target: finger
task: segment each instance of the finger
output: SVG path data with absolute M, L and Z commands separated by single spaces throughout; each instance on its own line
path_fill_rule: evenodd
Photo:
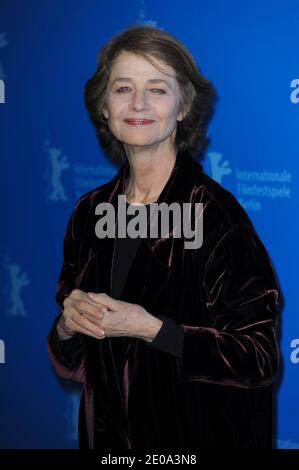
M 97 293 L 87 292 L 88 296 L 93 300 L 97 302 L 102 303 L 107 306 L 110 310 L 117 310 L 119 306 L 119 300 L 114 299 L 106 294 L 107 293 Z
M 97 325 L 91 322 L 86 318 L 75 310 L 69 313 L 71 314 L 65 318 L 65 325 L 71 329 L 72 329 L 72 325 L 71 322 L 73 322 L 77 328 L 84 329 L 86 330 L 93 335 L 100 336 L 100 337 L 104 335 L 105 333 L 104 329 L 99 325 Z
M 107 312 L 107 308 L 104 304 L 96 303 L 92 305 L 84 300 L 79 299 L 81 300 L 74 300 L 73 303 L 73 307 L 82 314 L 88 313 L 96 318 L 102 317 L 97 314 L 101 313 L 103 313 Z
M 105 335 L 100 335 L 96 334 L 85 328 L 79 325 L 72 320 L 69 321 L 70 325 L 72 325 L 72 329 L 77 332 L 92 337 L 96 339 L 101 339 L 105 338 Z
M 91 299 L 87 294 L 87 293 L 79 289 L 74 289 L 69 297 L 70 297 L 71 300 L 82 301 L 84 301 L 92 306 L 98 306 L 99 304 L 99 302 L 97 302 Z
M 98 300 L 94 300 L 87 294 L 89 293 L 84 293 L 84 301 L 90 304 L 90 305 L 98 307 L 99 305 L 100 304 L 104 306 L 104 304 Z
M 102 328 L 100 322 L 104 317 L 107 311 L 107 307 L 100 304 L 96 304 L 96 307 L 89 304 L 83 300 L 79 300 L 75 301 L 74 300 L 69 304 L 68 311 L 72 311 L 75 315 L 77 314 L 86 318 L 97 328 Z M 80 323 L 80 319 L 77 315 L 77 323 Z
M 69 297 L 73 298 L 74 299 L 79 299 L 83 297 L 85 293 L 82 290 L 78 289 L 74 289 L 71 293 Z
M 100 313 L 92 314 L 84 312 L 83 314 L 80 314 L 89 320 L 92 323 L 98 327 L 100 327 L 105 328 L 103 324 L 102 323 L 105 318 L 107 314 L 107 312 L 105 313 Z
M 72 320 L 77 325 L 97 334 L 102 335 L 104 331 L 104 328 L 99 324 L 99 320 L 98 319 L 97 323 L 93 323 L 87 318 L 79 312 L 74 308 L 69 308 L 67 314 L 68 315 L 64 315 L 65 319 L 65 324 L 68 328 L 69 324 L 68 321 Z
M 79 289 L 74 289 L 71 293 L 69 297 L 69 299 L 79 301 L 84 301 L 88 303 L 93 306 L 98 306 L 99 302 L 91 299 L 87 294 L 87 293 Z

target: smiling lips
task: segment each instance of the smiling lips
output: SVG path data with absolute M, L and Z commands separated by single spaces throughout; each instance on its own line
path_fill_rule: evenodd
M 131 125 L 140 126 L 142 126 L 153 123 L 154 122 L 153 120 L 145 119 L 127 119 L 124 121 Z

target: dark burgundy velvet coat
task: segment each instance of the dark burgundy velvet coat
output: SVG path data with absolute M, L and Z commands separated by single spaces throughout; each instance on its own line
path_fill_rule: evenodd
M 59 341 L 55 329 L 59 316 L 55 319 L 48 337 L 48 349 L 51 360 L 58 374 L 65 378 L 81 382 L 83 386 L 79 417 L 79 444 L 81 448 L 116 449 L 261 448 L 272 447 L 272 384 L 279 360 L 276 336 L 278 288 L 268 255 L 245 212 L 231 193 L 227 191 L 203 172 L 202 166 L 187 154 L 178 153 L 173 171 L 157 202 L 202 202 L 204 207 L 203 218 L 204 233 L 202 247 L 197 249 L 184 249 L 184 238 L 142 239 L 124 286 L 121 299 L 141 305 L 153 315 L 162 314 L 173 319 L 184 330 L 184 343 L 182 359 L 150 346 L 141 339 L 131 338 L 106 338 L 100 341 L 77 333 L 71 340 Z M 64 260 L 57 287 L 57 301 L 61 309 L 63 300 L 75 288 L 87 291 L 111 293 L 111 271 L 115 239 L 111 238 L 100 239 L 95 236 L 95 225 L 99 217 L 94 214 L 97 203 L 110 201 L 117 210 L 118 195 L 123 194 L 129 178 L 130 169 L 127 161 L 111 181 L 82 196 L 74 207 L 66 229 L 64 241 Z

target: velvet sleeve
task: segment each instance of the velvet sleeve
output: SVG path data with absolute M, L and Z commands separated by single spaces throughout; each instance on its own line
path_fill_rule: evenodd
M 56 288 L 56 301 L 60 309 L 59 315 L 55 318 L 47 338 L 47 348 L 50 360 L 57 374 L 64 378 L 80 382 L 84 382 L 84 365 L 85 345 L 83 335 L 76 333 L 71 339 L 60 340 L 56 327 L 62 312 L 64 299 L 70 294 L 75 287 L 76 266 L 75 257 L 74 224 L 73 220 L 75 209 L 74 209 L 66 227 L 63 244 L 63 260 L 61 269 Z
M 277 304 L 279 292 L 270 260 L 264 246 L 253 229 L 248 226 L 231 229 L 210 249 L 203 268 L 203 305 L 211 321 L 211 326 L 205 327 L 183 324 L 179 325 L 184 329 L 184 344 L 182 360 L 177 359 L 180 381 L 189 381 L 196 380 L 214 383 L 248 388 L 266 386 L 272 382 L 277 368 L 279 355 L 276 336 L 277 316 Z
M 156 316 L 162 321 L 162 325 L 156 336 L 154 338 L 150 343 L 146 343 L 147 346 L 156 348 L 162 351 L 177 357 L 181 358 L 182 354 L 184 335 L 183 329 L 179 325 L 178 326 L 174 320 L 163 315 Z

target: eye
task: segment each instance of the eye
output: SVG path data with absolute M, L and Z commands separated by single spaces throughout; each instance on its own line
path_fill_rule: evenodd
M 124 89 L 125 90 L 129 90 L 129 87 L 122 87 L 116 90 L 117 93 L 122 93 Z
M 156 89 L 151 89 L 151 91 L 156 92 L 158 92 L 158 94 L 162 94 L 161 95 L 166 93 L 163 89 L 159 89 L 155 88 Z
M 156 94 L 158 94 L 162 95 L 166 93 L 163 89 L 159 89 L 156 88 L 149 90 L 155 93 Z M 130 88 L 128 87 L 121 87 L 116 90 L 116 93 L 123 93 L 127 91 L 128 89 L 130 92 Z

